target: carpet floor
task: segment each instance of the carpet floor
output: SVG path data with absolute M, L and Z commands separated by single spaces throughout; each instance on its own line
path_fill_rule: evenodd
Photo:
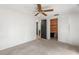
M 78 55 L 79 53 L 79 47 L 74 46 L 67 44 L 57 41 L 53 40 L 54 39 L 50 40 L 41 40 L 43 39 L 39 40 L 38 39 L 27 43 L 26 43 L 13 47 L 6 49 L 0 51 L 0 55 Z

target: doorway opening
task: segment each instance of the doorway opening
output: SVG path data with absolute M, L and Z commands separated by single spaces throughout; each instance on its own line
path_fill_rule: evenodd
M 47 20 L 45 19 L 43 20 L 41 20 L 41 38 L 47 39 Z
M 45 19 L 41 20 L 40 22 L 36 22 L 36 37 L 38 38 L 47 39 L 47 20 Z
M 53 39 L 58 40 L 58 18 L 54 18 L 50 20 L 50 38 Z

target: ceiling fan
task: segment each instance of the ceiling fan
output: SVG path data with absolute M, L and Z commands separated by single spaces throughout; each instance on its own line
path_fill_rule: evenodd
M 37 13 L 34 15 L 36 16 L 40 13 L 44 15 L 45 16 L 46 16 L 48 15 L 44 12 L 48 12 L 53 11 L 53 9 L 49 9 L 45 10 L 42 9 L 42 5 L 41 4 L 37 4 Z

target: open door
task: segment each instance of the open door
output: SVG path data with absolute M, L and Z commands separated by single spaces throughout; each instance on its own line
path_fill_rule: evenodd
M 58 39 L 58 18 L 53 18 L 55 19 L 51 19 L 50 22 L 50 35 L 51 39 L 59 40 Z
M 47 21 L 45 20 L 41 20 L 41 38 L 47 39 Z

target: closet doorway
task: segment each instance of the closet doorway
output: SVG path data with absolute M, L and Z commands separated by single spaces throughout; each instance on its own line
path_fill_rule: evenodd
M 58 18 L 54 18 L 50 20 L 50 38 L 53 39 L 58 40 Z

